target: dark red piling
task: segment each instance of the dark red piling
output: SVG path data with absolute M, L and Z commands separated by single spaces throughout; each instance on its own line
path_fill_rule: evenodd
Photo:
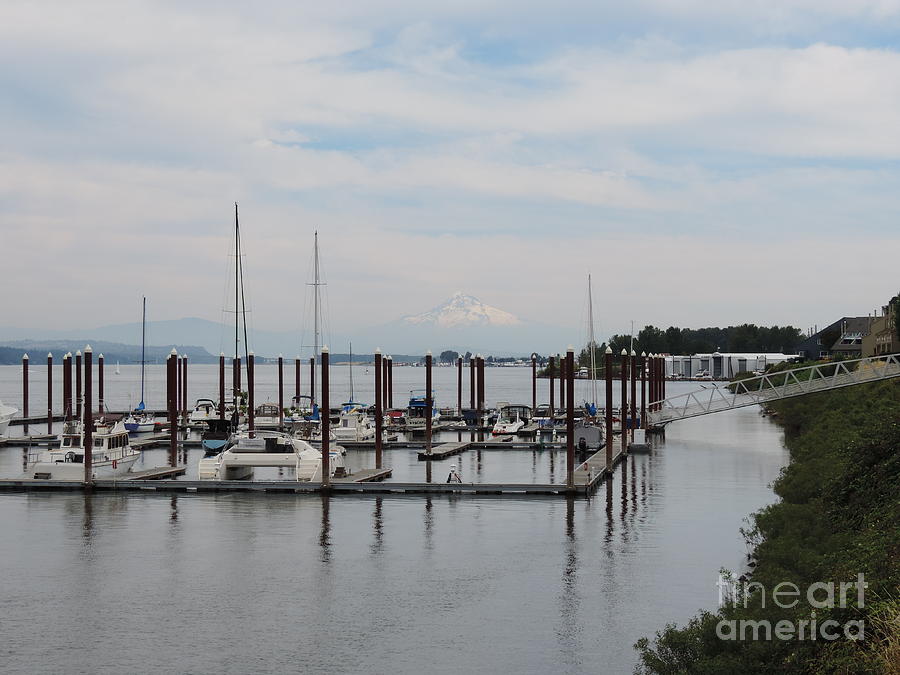
M 477 389 L 477 400 L 479 416 L 479 420 L 482 417 L 485 409 L 485 361 L 483 356 L 479 355 L 477 359 L 478 378 Z
M 612 350 L 608 345 L 605 352 L 605 419 L 606 427 L 605 431 L 606 447 L 606 465 L 607 471 L 612 471 L 613 426 L 613 417 L 612 413 L 613 405 L 613 385 L 612 362 Z
M 182 391 L 181 395 L 182 405 L 182 409 L 181 413 L 184 424 L 187 424 L 188 418 L 188 358 L 186 354 L 182 358 Z
M 88 344 L 84 351 L 84 401 L 83 405 L 84 419 L 83 435 L 84 441 L 84 483 L 90 487 L 93 477 L 92 470 L 93 428 L 92 393 L 92 349 Z
M 566 399 L 565 378 L 563 360 L 562 356 L 558 354 L 557 356 L 560 364 L 559 394 L 559 401 L 561 410 L 566 408 Z
M 425 358 L 426 378 L 425 409 L 426 454 L 432 454 L 432 419 L 433 409 L 432 386 L 432 354 L 430 350 L 426 354 Z
M 219 420 L 225 420 L 225 359 L 224 352 L 221 352 L 219 359 Z
M 248 429 L 250 438 L 255 438 L 255 399 L 254 395 L 255 385 L 255 357 L 252 351 L 248 353 L 247 370 L 248 398 Z
M 29 358 L 26 352 L 22 358 L 23 394 L 23 417 L 27 419 L 29 415 L 29 375 L 28 370 Z M 24 426 L 24 433 L 28 434 L 28 427 L 27 421 Z M 48 397 L 48 401 L 53 400 Z
M 531 357 L 532 383 L 532 415 L 536 409 L 537 405 L 536 400 L 536 354 L 533 353 Z
M 299 403 L 301 380 L 301 363 L 300 358 L 298 355 L 295 360 L 295 391 L 294 396 Z
M 166 360 L 166 397 L 167 413 L 169 425 L 169 464 L 172 468 L 176 466 L 177 449 L 177 432 L 178 428 L 177 409 L 177 362 L 178 356 L 174 347 Z
M 555 414 L 555 373 L 554 375 L 555 362 L 554 358 L 551 354 L 548 358 L 549 389 L 550 424 L 553 425 L 553 421 Z
M 52 411 L 52 364 L 53 360 L 52 353 L 48 352 L 47 359 L 47 433 L 52 434 L 52 428 L 53 418 Z M 71 381 L 69 381 L 69 387 L 71 387 Z
M 635 421 L 637 417 L 636 398 L 637 356 L 636 352 L 632 348 L 630 356 L 630 403 L 632 438 L 634 437 Z
M 323 489 L 330 488 L 330 421 L 329 398 L 329 351 L 327 347 L 323 347 L 321 354 L 321 387 L 322 391 L 321 398 L 321 422 L 322 440 L 321 444 L 322 466 L 322 473 L 321 480 Z
M 315 380 L 316 373 L 315 372 L 315 357 L 310 357 L 309 363 L 310 369 L 310 405 L 312 406 L 316 403 Z
M 574 351 L 572 347 L 568 347 L 566 355 L 565 370 L 565 389 L 567 394 L 566 401 L 566 427 L 567 437 L 566 441 L 567 455 L 567 489 L 574 492 L 574 477 L 575 465 L 574 458 L 575 454 L 574 427 Z
M 103 417 L 104 411 L 104 357 L 102 353 L 98 356 L 98 415 Z
M 82 352 L 77 349 L 75 357 L 75 371 L 76 382 L 75 405 L 76 412 L 75 415 L 76 419 L 82 419 Z
M 458 357 L 457 360 L 457 415 L 461 416 L 462 392 L 462 357 Z
M 382 400 L 385 401 L 388 399 L 388 374 L 389 364 L 387 358 L 382 358 L 381 363 L 381 374 L 382 396 Z
M 284 403 L 283 372 L 283 356 L 279 353 L 278 360 L 278 395 L 279 417 L 279 430 L 284 426 Z
M 627 391 L 627 380 L 628 362 L 629 358 L 627 350 L 623 349 L 621 352 L 621 371 L 620 375 L 621 385 L 621 398 L 620 409 L 621 431 L 621 451 L 623 455 L 627 452 L 627 440 L 628 436 L 627 427 L 628 408 Z
M 469 408 L 475 411 L 475 384 L 478 377 L 475 373 L 475 357 L 470 355 L 469 360 Z
M 387 390 L 386 404 L 388 408 L 393 408 L 393 359 L 392 355 L 388 355 L 387 358 L 388 365 Z
M 63 407 L 63 414 L 67 423 L 71 421 L 72 417 L 72 372 L 71 353 L 66 353 L 63 358 L 63 380 L 62 385 Z
M 384 415 L 383 406 L 385 390 L 384 383 L 386 371 L 383 366 L 381 348 L 375 350 L 374 356 L 375 396 L 375 424 L 376 428 L 375 443 L 375 469 L 381 469 L 382 465 L 383 439 L 383 419 Z
M 182 394 L 182 365 L 181 367 L 182 359 L 179 355 L 176 359 L 176 379 L 175 383 L 176 389 L 175 396 L 176 394 L 176 413 L 180 418 L 181 411 L 183 407 L 181 398 Z
M 661 386 L 660 401 L 665 400 L 666 396 L 666 357 L 662 355 L 660 359 L 661 373 Z
M 646 430 L 646 355 L 643 351 L 640 356 L 640 360 L 641 392 L 641 428 Z

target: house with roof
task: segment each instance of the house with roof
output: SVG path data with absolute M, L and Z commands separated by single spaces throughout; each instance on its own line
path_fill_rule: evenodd
M 900 336 L 898 336 L 898 329 L 897 304 L 892 302 L 882 307 L 882 316 L 874 317 L 868 335 L 864 336 L 862 344 L 862 356 L 876 356 L 900 352 Z
M 849 358 L 861 358 L 863 351 L 863 339 L 870 334 L 874 318 L 870 316 L 863 317 L 842 317 L 820 330 L 810 331 L 807 337 L 795 346 L 795 352 L 802 358 L 809 360 L 818 360 L 836 357 Z

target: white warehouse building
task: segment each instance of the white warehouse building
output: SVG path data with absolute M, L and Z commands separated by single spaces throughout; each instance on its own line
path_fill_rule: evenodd
M 799 357 L 780 353 L 759 354 L 755 353 L 721 353 L 717 352 L 710 354 L 697 354 L 690 356 L 669 355 L 664 357 L 667 378 L 688 379 L 702 377 L 708 377 L 712 379 L 730 379 L 739 373 L 746 372 L 762 372 L 768 366 Z

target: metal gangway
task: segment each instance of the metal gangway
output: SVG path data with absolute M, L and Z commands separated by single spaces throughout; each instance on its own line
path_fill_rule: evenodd
M 858 359 L 825 363 L 743 379 L 720 385 L 715 385 L 653 403 L 648 413 L 648 427 L 661 427 L 674 421 L 752 405 L 763 405 L 767 402 L 876 381 L 900 377 L 900 355 L 893 354 Z

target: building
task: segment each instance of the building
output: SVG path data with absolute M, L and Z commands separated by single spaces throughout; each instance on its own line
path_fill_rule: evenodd
M 900 340 L 897 333 L 897 318 L 896 305 L 889 304 L 882 307 L 882 316 L 872 318 L 869 334 L 863 337 L 862 344 L 862 356 L 875 356 L 900 352 Z
M 697 354 L 690 356 L 665 356 L 666 370 L 666 376 L 679 379 L 694 379 L 699 378 L 708 379 L 730 379 L 742 372 L 763 372 L 768 366 L 799 357 L 795 354 L 789 355 L 778 353 L 723 353 L 717 352 L 710 354 Z
M 815 360 L 826 359 L 838 356 L 845 358 L 861 358 L 863 350 L 863 339 L 869 334 L 873 321 L 873 316 L 863 317 L 843 317 L 821 330 L 811 331 L 807 338 L 796 345 L 795 350 L 800 357 L 807 360 Z

